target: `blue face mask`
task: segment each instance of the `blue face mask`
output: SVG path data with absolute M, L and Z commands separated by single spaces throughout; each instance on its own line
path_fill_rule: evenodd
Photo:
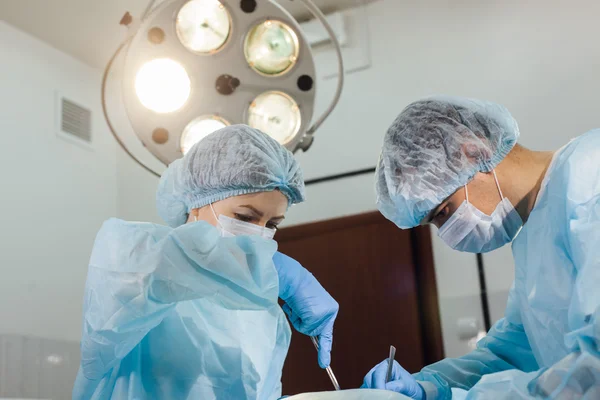
M 503 196 L 494 170 L 494 176 L 498 190 L 502 199 L 491 215 L 483 213 L 469 202 L 467 188 L 465 184 L 466 199 L 450 218 L 444 224 L 438 231 L 438 235 L 447 245 L 456 250 L 473 253 L 483 253 L 492 251 L 512 241 L 523 224 L 522 219 L 510 201 Z

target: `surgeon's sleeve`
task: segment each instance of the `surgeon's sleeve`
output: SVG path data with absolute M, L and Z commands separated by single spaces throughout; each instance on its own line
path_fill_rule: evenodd
M 568 224 L 566 228 L 567 249 L 576 271 L 576 276 L 568 313 L 569 332 L 565 336 L 565 344 L 572 352 L 554 365 L 544 371 L 528 385 L 531 394 L 540 395 L 551 399 L 572 397 L 577 398 L 600 398 L 600 229 L 600 195 L 588 196 L 589 200 L 570 207 Z M 597 175 L 594 175 L 592 180 L 584 185 L 580 184 L 580 191 L 591 191 L 597 194 L 600 190 Z M 575 198 L 580 193 L 573 191 Z
M 600 354 L 599 350 L 600 335 L 600 245 L 600 196 L 576 196 L 581 193 L 572 192 L 574 198 L 587 197 L 589 200 L 568 208 L 568 217 L 563 237 L 565 241 L 564 245 L 575 269 L 575 279 L 568 311 L 568 330 L 565 336 L 565 344 L 570 351 L 565 357 L 549 367 L 527 374 L 520 371 L 509 371 L 484 377 L 469 393 L 467 399 L 489 398 L 508 399 L 542 398 L 550 400 L 559 399 L 579 399 L 588 400 L 600 398 Z M 599 190 L 591 183 L 582 190 Z M 595 185 L 600 185 L 598 179 L 594 178 Z
M 105 223 L 97 236 L 91 257 L 85 291 L 84 304 L 83 332 L 81 346 L 81 372 L 88 380 L 100 379 L 114 367 L 155 327 L 172 311 L 177 302 L 216 295 L 224 306 L 239 309 L 267 304 L 266 300 L 252 294 L 244 284 L 252 280 L 242 275 L 251 273 L 248 268 L 240 272 L 240 261 L 247 256 L 238 246 L 224 252 L 221 246 L 226 246 L 214 229 L 208 229 L 207 224 L 201 223 L 189 224 L 173 229 L 152 224 L 125 222 L 114 218 Z M 219 268 L 206 268 L 217 264 Z M 236 249 L 242 254 L 235 254 Z
M 424 389 L 429 400 L 452 398 L 451 389 L 457 389 L 469 390 L 478 383 L 482 376 L 508 370 L 533 371 L 539 369 L 534 357 L 526 335 L 520 321 L 519 313 L 514 300 L 514 291 L 511 289 L 506 312 L 506 317 L 498 321 L 490 330 L 486 336 L 478 342 L 475 350 L 460 358 L 448 358 L 428 366 L 414 376 Z

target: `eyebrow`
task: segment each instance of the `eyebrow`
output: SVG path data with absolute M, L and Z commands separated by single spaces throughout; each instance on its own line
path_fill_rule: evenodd
M 246 208 L 250 210 L 254 213 L 261 218 L 264 217 L 264 213 L 254 207 L 255 206 L 249 205 L 240 205 L 240 207 Z M 271 220 L 284 220 L 285 218 L 282 214 L 281 216 L 273 217 L 272 216 Z
M 264 213 L 255 208 L 254 206 L 250 205 L 240 205 L 240 207 L 246 208 L 250 210 L 258 216 L 262 218 L 263 216 L 264 218 Z

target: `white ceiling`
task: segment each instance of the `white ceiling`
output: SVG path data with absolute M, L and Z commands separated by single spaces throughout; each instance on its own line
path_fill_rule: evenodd
M 94 67 L 103 68 L 110 57 L 125 36 L 125 28 L 119 25 L 120 18 L 127 12 L 138 18 L 148 4 L 148 0 L 0 0 L 0 18 L 12 25 L 35 36 L 58 49 L 73 56 Z M 325 12 L 359 5 L 363 0 L 312 0 Z M 306 8 L 299 0 L 277 0 L 282 4 L 297 18 L 307 18 Z

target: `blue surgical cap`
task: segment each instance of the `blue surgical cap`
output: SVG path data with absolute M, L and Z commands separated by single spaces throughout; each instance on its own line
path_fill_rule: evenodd
M 401 228 L 406 229 L 417 226 L 434 209 L 458 189 L 468 183 L 477 172 L 488 172 L 494 169 L 513 148 L 519 135 L 518 125 L 507 109 L 501 105 L 478 100 L 445 96 L 436 96 L 412 103 L 402 111 L 386 133 L 376 175 L 377 205 L 382 214 Z
M 231 197 L 239 195 L 278 190 L 287 197 L 289 206 L 305 200 L 305 190 L 302 172 L 298 163 L 291 153 L 276 141 L 260 131 L 244 125 L 232 125 L 219 130 L 208 136 L 192 147 L 184 157 L 172 163 L 161 177 L 156 198 L 159 215 L 173 228 L 185 223 L 191 210 Z

